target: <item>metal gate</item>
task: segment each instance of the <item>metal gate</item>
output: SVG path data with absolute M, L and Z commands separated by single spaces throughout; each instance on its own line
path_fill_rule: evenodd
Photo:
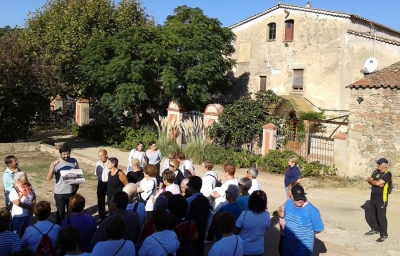
M 312 162 L 317 161 L 324 165 L 330 166 L 334 164 L 333 151 L 334 153 L 334 139 L 330 137 L 326 137 L 314 134 L 308 134 L 305 138 L 301 138 L 302 136 L 297 133 L 289 133 L 284 136 L 278 136 L 278 145 L 281 150 L 292 150 L 297 154 L 305 158 L 308 162 Z

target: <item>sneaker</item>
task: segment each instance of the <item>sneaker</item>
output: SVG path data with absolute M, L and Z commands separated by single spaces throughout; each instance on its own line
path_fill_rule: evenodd
M 379 232 L 375 230 L 371 229 L 371 230 L 365 233 L 365 235 L 369 236 L 370 235 L 380 234 L 379 233 Z
M 388 237 L 389 236 L 379 236 L 381 237 L 377 239 L 376 242 L 381 242 L 385 241 Z

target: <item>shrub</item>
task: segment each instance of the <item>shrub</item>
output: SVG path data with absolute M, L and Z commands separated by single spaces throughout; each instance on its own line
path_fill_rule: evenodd
M 143 142 L 144 144 L 144 148 L 146 149 L 151 141 L 155 141 L 157 140 L 157 136 L 156 132 L 152 129 L 148 127 L 144 127 L 140 129 L 135 129 L 128 127 L 126 127 L 122 129 L 121 134 L 124 139 L 121 145 L 124 149 L 130 150 L 136 148 L 136 147 L 139 142 Z
M 76 136 L 79 136 L 79 125 L 77 123 L 73 123 L 71 127 L 71 133 Z
M 267 172 L 280 174 L 285 173 L 286 170 L 288 166 L 288 160 L 291 155 L 298 155 L 293 151 L 288 150 L 281 152 L 278 150 L 270 150 L 267 155 L 257 160 L 257 166 L 262 170 Z M 304 160 L 300 155 L 299 158 L 300 158 L 299 165 L 300 170 L 304 162 Z
M 326 116 L 324 112 L 318 112 L 310 111 L 308 112 L 300 112 L 299 115 L 301 120 L 323 120 L 327 117 Z
M 180 148 L 178 144 L 175 142 L 169 139 L 165 134 L 161 133 L 160 132 L 159 137 L 156 141 L 157 145 L 157 147 L 161 152 L 163 156 L 167 156 L 169 152 L 174 151 L 178 153 L 179 151 L 180 153 Z
M 323 167 L 323 165 L 318 161 L 311 161 L 313 162 L 308 162 L 304 164 L 303 168 L 301 170 L 301 175 L 304 177 L 316 177 L 321 175 L 321 171 Z

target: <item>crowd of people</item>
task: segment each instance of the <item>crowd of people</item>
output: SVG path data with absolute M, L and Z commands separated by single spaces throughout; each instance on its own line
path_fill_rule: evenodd
M 26 173 L 19 169 L 18 161 L 15 156 L 6 156 L 5 161 L 7 168 L 3 176 L 7 208 L 0 209 L 0 255 L 42 255 L 204 255 L 204 243 L 214 243 L 207 255 L 263 255 L 265 251 L 264 244 L 265 232 L 271 224 L 271 217 L 267 209 L 268 202 L 266 194 L 257 180 L 258 172 L 257 168 L 251 167 L 244 177 L 236 178 L 236 167 L 230 164 L 223 165 L 224 184 L 220 181 L 212 162 L 206 160 L 201 164 L 202 178 L 196 175 L 193 163 L 182 153 L 171 152 L 160 171 L 162 156 L 153 141 L 146 153 L 141 142 L 129 155 L 129 164 L 127 172 L 118 168 L 118 158 L 108 157 L 107 151 L 103 149 L 98 152 L 98 160 L 94 172 L 98 179 L 97 192 L 98 223 L 92 215 L 84 213 L 85 205 L 85 196 L 77 193 L 79 184 L 63 183 L 62 172 L 79 168 L 77 160 L 71 157 L 71 149 L 64 145 L 59 150 L 60 158 L 52 162 L 46 176 L 49 181 L 55 176 L 54 199 L 56 208 L 56 218 L 55 223 L 48 220 L 51 212 L 50 201 L 36 201 L 36 195 Z M 299 161 L 298 156 L 291 156 L 288 161 L 288 167 L 285 174 L 284 185 L 287 199 L 277 211 L 281 230 L 281 239 L 278 247 L 280 255 L 313 255 L 314 234 L 324 231 L 324 226 L 318 209 L 308 201 L 301 180 L 301 174 L 297 165 Z M 368 180 L 372 187 L 371 206 L 387 205 L 387 192 L 391 178 L 387 169 L 388 161 L 381 158 L 378 162 L 378 168 Z M 385 218 L 386 208 L 381 207 L 373 213 L 377 216 L 372 228 L 366 235 L 381 234 L 380 241 L 387 239 L 387 223 Z M 33 215 L 38 219 L 33 225 Z M 106 209 L 107 201 L 108 215 Z

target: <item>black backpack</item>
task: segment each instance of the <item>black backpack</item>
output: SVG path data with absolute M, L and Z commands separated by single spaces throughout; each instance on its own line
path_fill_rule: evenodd
M 219 180 L 214 176 L 210 174 L 208 174 L 204 176 L 210 176 L 214 178 L 215 180 L 216 178 L 216 183 L 215 187 L 221 187 L 222 185 L 222 184 L 221 180 Z

